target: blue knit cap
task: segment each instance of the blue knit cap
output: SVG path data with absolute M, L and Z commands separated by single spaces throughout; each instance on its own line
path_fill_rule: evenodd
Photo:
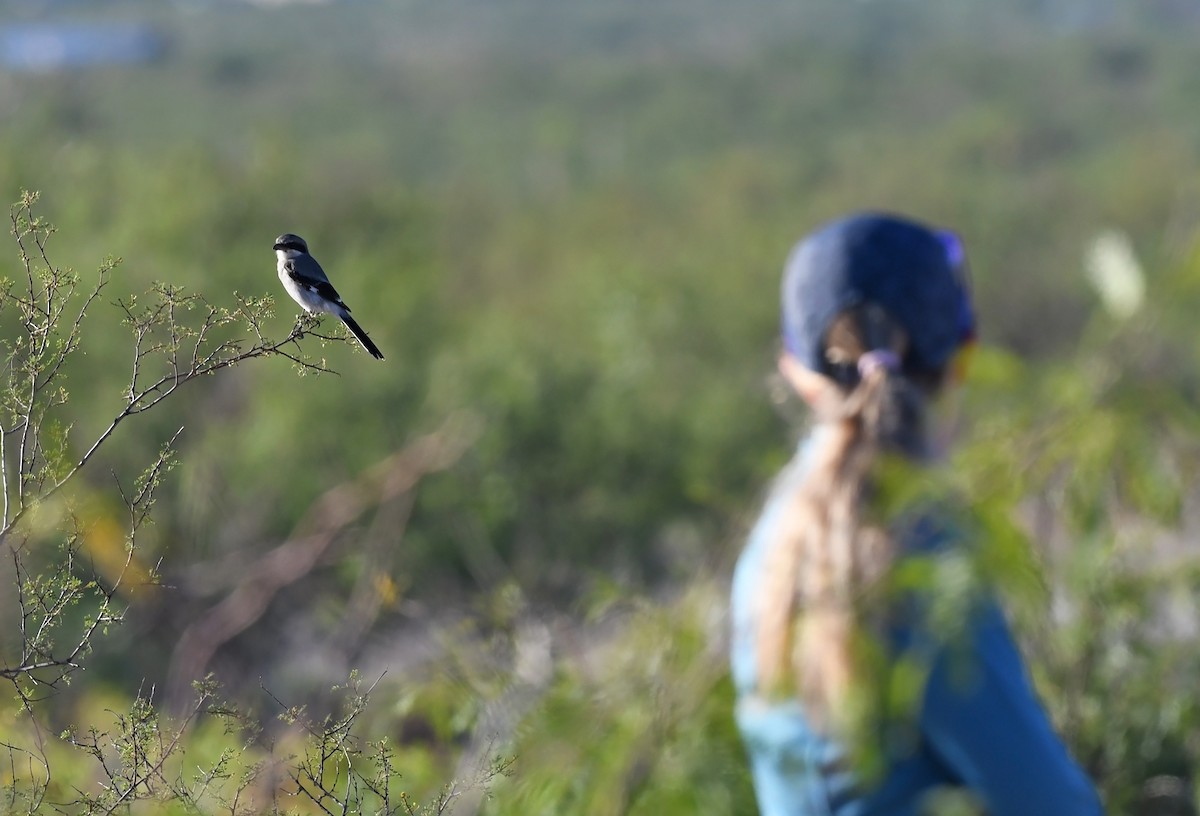
M 942 369 L 962 346 L 974 339 L 975 323 L 965 272 L 965 258 L 960 239 L 950 231 L 939 231 L 893 215 L 861 213 L 827 224 L 798 243 L 787 260 L 782 287 L 782 328 L 785 347 L 808 369 L 827 374 L 824 343 L 827 330 L 836 316 L 850 308 L 869 303 L 877 304 L 904 329 L 910 342 L 902 364 L 909 371 L 936 371 Z

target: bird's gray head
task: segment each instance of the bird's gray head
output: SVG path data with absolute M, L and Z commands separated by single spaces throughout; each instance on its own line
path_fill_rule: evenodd
M 306 241 L 297 235 L 289 233 L 285 233 L 277 237 L 274 244 L 273 249 L 277 251 L 283 250 L 285 251 L 290 250 L 304 253 L 308 253 L 308 247 Z

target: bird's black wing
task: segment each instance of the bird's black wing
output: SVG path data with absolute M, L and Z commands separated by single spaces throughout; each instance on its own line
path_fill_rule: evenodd
M 340 305 L 348 311 L 336 289 L 326 280 L 321 280 L 304 274 L 298 270 L 293 260 L 287 260 L 284 265 L 285 271 L 291 279 L 301 286 L 336 304 Z

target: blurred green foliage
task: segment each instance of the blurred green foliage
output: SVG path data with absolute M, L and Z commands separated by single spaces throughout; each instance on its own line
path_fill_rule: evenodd
M 462 758 L 485 745 L 516 761 L 479 807 L 491 813 L 748 813 L 754 800 L 732 722 L 721 612 L 729 567 L 768 479 L 786 458 L 795 408 L 772 391 L 779 269 L 792 242 L 820 221 L 854 208 L 892 208 L 960 230 L 969 248 L 984 340 L 963 402 L 966 425 L 953 472 L 991 537 L 986 556 L 998 575 L 1051 712 L 1116 813 L 1134 812 L 1147 780 L 1164 773 L 1196 785 L 1200 715 L 1191 691 L 1197 671 L 1195 512 L 1200 283 L 1199 21 L 1186 3 L 947 0 L 664 2 L 351 2 L 273 10 L 232 3 L 125 1 L 105 4 L 0 3 L 7 19 L 147 19 L 168 35 L 167 57 L 150 67 L 0 77 L 0 192 L 40 189 L 62 263 L 90 271 L 108 254 L 123 257 L 110 285 L 115 297 L 162 281 L 219 296 L 274 294 L 278 335 L 294 321 L 275 277 L 270 241 L 282 231 L 301 233 L 388 360 L 379 365 L 347 346 L 304 341 L 339 374 L 298 379 L 283 361 L 188 384 L 188 397 L 122 429 L 85 477 L 102 490 L 111 471 L 139 472 L 180 425 L 177 468 L 163 484 L 142 560 L 160 565 L 163 587 L 125 595 L 129 619 L 98 645 L 86 679 L 47 705 L 54 729 L 85 729 L 137 704 L 142 685 L 165 684 L 181 634 L 212 611 L 257 560 L 297 531 L 319 497 L 460 412 L 478 433 L 451 467 L 424 476 L 410 496 L 354 519 L 307 572 L 272 592 L 261 615 L 221 644 L 210 664 L 232 697 L 266 724 L 246 762 L 297 739 L 262 690 L 321 708 L 325 689 L 356 667 L 382 673 L 362 739 L 389 738 L 407 790 L 428 798 L 452 777 L 477 778 Z M 65 417 L 85 439 L 119 410 L 128 338 L 108 300 L 87 325 Z M 1111 317 L 1084 277 L 1085 251 L 1099 232 L 1128 234 L 1145 271 L 1146 299 L 1131 319 Z M 547 622 L 550 668 L 522 681 L 518 666 L 527 622 Z M 202 766 L 241 743 L 200 719 L 187 744 Z M 94 769 L 60 744 L 48 747 L 64 790 L 94 783 Z M 523 702 L 496 744 L 488 741 L 489 716 L 516 691 Z M 0 274 L 13 276 L 12 252 L 0 253 Z

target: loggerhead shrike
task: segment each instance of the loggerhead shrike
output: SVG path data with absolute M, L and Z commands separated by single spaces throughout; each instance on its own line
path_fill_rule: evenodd
M 350 315 L 350 311 L 329 281 L 321 266 L 309 253 L 307 243 L 297 235 L 288 233 L 280 235 L 275 241 L 274 248 L 278 259 L 277 268 L 279 277 L 289 295 L 310 314 L 328 312 L 339 318 L 359 341 L 367 352 L 377 359 L 383 359 L 383 355 L 363 330 Z

